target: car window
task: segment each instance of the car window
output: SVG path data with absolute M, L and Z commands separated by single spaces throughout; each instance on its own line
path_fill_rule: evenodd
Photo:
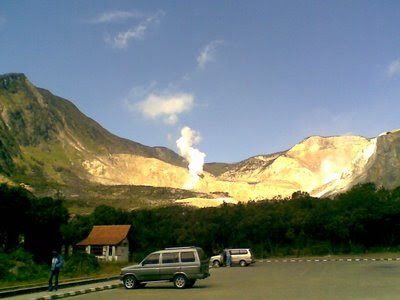
M 181 262 L 195 262 L 195 259 L 194 252 L 190 251 L 192 252 L 181 252 Z
M 247 250 L 240 250 L 240 254 L 248 254 Z
M 240 251 L 238 250 L 232 250 L 230 251 L 231 255 L 239 255 L 240 253 Z
M 162 254 L 162 262 L 163 264 L 168 263 L 178 263 L 179 261 L 179 253 L 177 252 L 167 252 Z
M 144 265 L 155 264 L 159 264 L 159 260 L 160 254 L 158 253 L 154 254 L 152 254 L 147 257 L 143 262 L 142 264 Z

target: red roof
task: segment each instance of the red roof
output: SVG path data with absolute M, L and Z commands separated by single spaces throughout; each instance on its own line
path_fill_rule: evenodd
M 93 227 L 93 228 L 88 237 L 76 244 L 80 246 L 95 245 L 116 245 L 125 239 L 132 225 L 97 225 Z

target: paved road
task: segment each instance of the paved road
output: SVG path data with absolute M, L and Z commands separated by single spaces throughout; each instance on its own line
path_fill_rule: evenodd
M 171 283 L 148 284 L 145 288 L 134 290 L 128 290 L 120 288 L 73 297 L 80 300 L 133 299 L 257 299 L 271 299 L 275 300 L 284 299 L 305 299 L 309 300 L 316 299 L 330 299 L 373 300 L 400 299 L 400 261 L 392 261 L 324 262 L 295 262 L 261 263 L 245 268 L 236 267 L 211 269 L 211 277 L 204 280 L 199 280 L 192 289 L 180 290 L 175 289 Z

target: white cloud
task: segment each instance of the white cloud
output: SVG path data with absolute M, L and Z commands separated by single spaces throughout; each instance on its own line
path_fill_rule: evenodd
M 128 44 L 128 43 L 131 39 L 135 40 L 139 40 L 144 38 L 145 33 L 147 29 L 147 27 L 141 24 L 139 24 L 139 25 L 124 32 L 119 33 L 113 37 L 107 36 L 105 38 L 105 42 L 106 42 L 115 48 L 122 49 L 127 48 Z
M 389 64 L 387 69 L 388 75 L 391 79 L 399 74 L 400 74 L 400 58 L 398 59 L 393 61 Z
M 110 44 L 113 48 L 123 49 L 127 48 L 130 40 L 139 40 L 144 38 L 146 32 L 151 25 L 158 23 L 165 14 L 163 11 L 159 11 L 154 14 L 147 17 L 137 25 L 125 31 L 120 32 L 113 36 L 106 36 L 105 39 L 106 43 Z
M 138 111 L 142 113 L 145 117 L 149 118 L 154 119 L 161 117 L 166 124 L 172 125 L 177 123 L 179 114 L 190 111 L 192 108 L 194 103 L 194 99 L 193 95 L 185 93 L 181 93 L 169 95 L 158 95 L 151 93 L 142 101 L 134 104 L 130 104 L 129 107 L 132 110 Z
M 197 58 L 197 64 L 200 69 L 204 69 L 207 63 L 214 60 L 215 58 L 216 52 L 219 45 L 222 44 L 222 41 L 217 40 L 210 43 L 203 48 L 202 49 L 199 54 Z
M 104 23 L 108 23 L 126 21 L 124 20 L 135 18 L 133 19 L 141 18 L 145 15 L 144 14 L 138 11 L 121 11 L 115 10 L 117 11 L 111 11 L 103 13 L 99 15 L 93 19 L 88 22 L 91 23 L 97 24 Z

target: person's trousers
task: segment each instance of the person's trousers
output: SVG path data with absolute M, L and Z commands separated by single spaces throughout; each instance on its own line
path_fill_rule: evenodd
M 52 270 L 50 271 L 49 286 L 49 290 L 53 289 L 53 277 L 54 279 L 54 289 L 58 290 L 58 281 L 59 273 L 59 269 L 54 269 L 56 270 Z

